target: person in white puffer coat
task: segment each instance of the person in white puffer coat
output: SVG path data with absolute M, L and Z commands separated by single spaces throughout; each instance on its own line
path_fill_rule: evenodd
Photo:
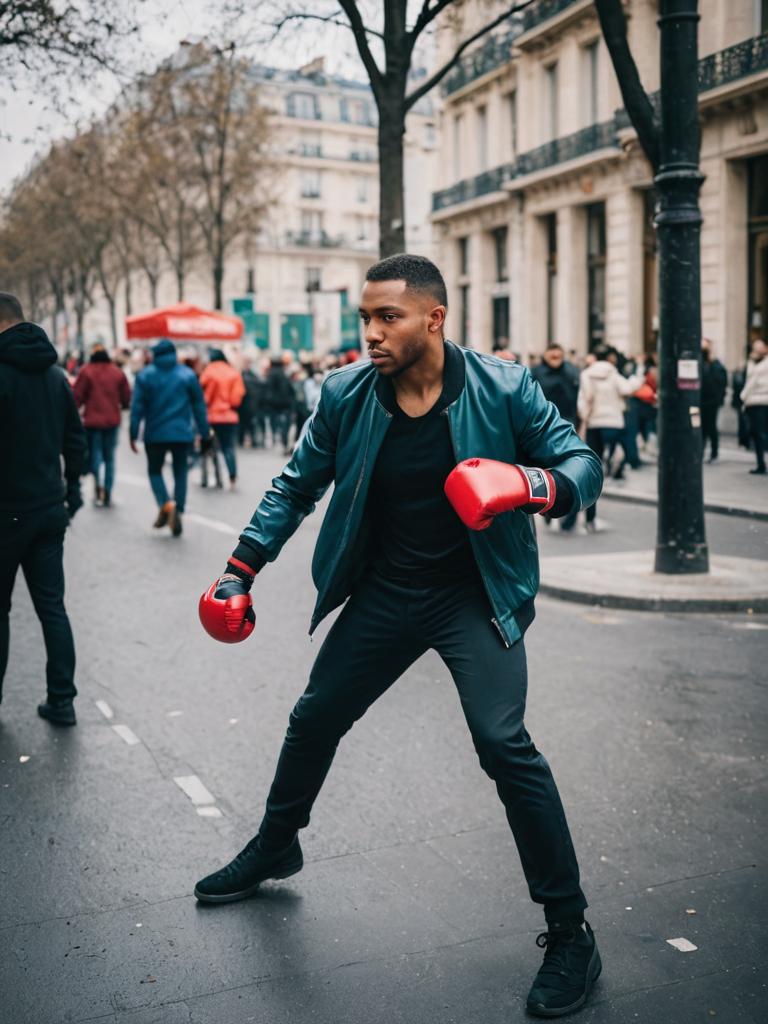
M 606 346 L 600 346 L 593 351 L 597 360 L 581 372 L 577 407 L 579 418 L 586 431 L 585 436 L 586 442 L 602 460 L 607 452 L 609 459 L 617 444 L 621 444 L 624 428 L 625 400 L 643 384 L 640 376 L 625 378 L 618 372 L 616 352 Z M 586 512 L 588 532 L 595 532 L 600 528 L 596 516 L 597 505 L 593 505 Z
M 753 342 L 747 367 L 745 383 L 740 396 L 749 424 L 751 436 L 755 447 L 757 466 L 750 474 L 766 475 L 765 451 L 768 446 L 768 345 L 762 340 L 758 339 Z

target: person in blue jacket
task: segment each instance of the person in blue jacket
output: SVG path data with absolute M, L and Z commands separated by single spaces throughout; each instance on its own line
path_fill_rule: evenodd
M 153 525 L 158 529 L 168 525 L 174 537 L 182 534 L 182 517 L 186 499 L 189 449 L 195 438 L 195 430 L 204 439 L 209 439 L 210 432 L 203 393 L 195 373 L 188 367 L 178 363 L 175 345 L 169 339 L 162 339 L 152 349 L 153 361 L 136 378 L 130 417 L 130 440 L 132 451 L 138 452 L 137 443 L 142 423 L 149 479 L 158 507 L 158 514 Z M 168 451 L 172 458 L 174 482 L 173 499 L 170 499 L 163 475 L 163 467 Z

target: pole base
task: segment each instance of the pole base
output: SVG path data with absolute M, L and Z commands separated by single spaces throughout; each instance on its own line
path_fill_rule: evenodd
M 674 544 L 657 544 L 655 551 L 655 559 L 654 572 L 675 575 L 705 574 L 709 572 L 709 559 L 708 546 L 705 542 L 689 545 L 684 548 Z

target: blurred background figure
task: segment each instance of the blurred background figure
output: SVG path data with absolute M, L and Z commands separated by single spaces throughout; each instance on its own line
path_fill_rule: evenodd
M 242 447 L 260 448 L 264 446 L 264 398 L 265 390 L 264 381 L 258 368 L 254 369 L 254 358 L 245 354 L 243 361 L 242 377 L 245 390 L 244 398 L 238 410 L 239 422 L 238 440 Z
M 579 386 L 579 370 L 565 359 L 565 353 L 560 345 L 553 343 L 548 346 L 540 363 L 531 370 L 533 378 L 539 383 L 546 398 L 553 403 L 563 417 L 578 429 L 578 419 L 577 402 Z M 572 531 L 577 519 L 578 509 L 560 519 L 560 530 L 568 532 Z M 552 519 L 545 517 L 545 522 L 549 525 Z
M 103 345 L 97 343 L 92 350 L 89 363 L 82 368 L 75 379 L 73 390 L 76 403 L 81 412 L 88 440 L 89 456 L 89 468 L 94 480 L 94 502 L 97 507 L 110 507 L 115 474 L 115 455 L 122 410 L 130 407 L 131 389 L 125 373 L 114 363 Z
M 579 417 L 586 432 L 585 437 L 587 443 L 609 467 L 615 448 L 620 444 L 624 426 L 625 399 L 638 390 L 643 380 L 636 376 L 625 378 L 618 372 L 616 351 L 604 346 L 599 346 L 593 351 L 594 361 L 581 372 L 578 400 Z M 597 503 L 586 510 L 587 532 L 597 532 L 608 527 L 597 518 Z
M 703 441 L 702 456 L 708 440 L 710 447 L 709 463 L 717 462 L 719 451 L 719 440 L 718 419 L 719 411 L 725 401 L 727 386 L 727 371 L 721 362 L 713 356 L 710 340 L 705 338 L 702 342 L 701 414 Z
M 195 438 L 193 421 L 202 439 L 208 438 L 211 433 L 207 418 L 205 400 L 196 375 L 189 367 L 179 364 L 175 345 L 169 339 L 163 339 L 152 348 L 153 362 L 137 375 L 131 406 L 130 441 L 132 451 L 138 452 L 137 442 L 143 424 L 143 431 L 149 480 L 158 508 L 158 515 L 153 525 L 156 530 L 168 525 L 174 538 L 180 536 L 187 491 L 188 455 Z M 174 498 L 170 499 L 163 476 L 163 467 L 168 451 L 172 457 L 174 484 Z
M 239 421 L 237 412 L 246 394 L 245 386 L 240 372 L 229 364 L 223 352 L 218 349 L 210 349 L 210 361 L 199 378 L 205 399 L 208 421 L 213 430 L 224 458 L 232 488 L 236 487 L 237 475 L 236 448 Z
M 272 357 L 266 383 L 266 398 L 273 446 L 279 440 L 282 446 L 284 455 L 290 455 L 291 451 L 288 441 L 291 419 L 294 401 L 294 390 L 291 382 L 286 374 L 282 357 Z
M 745 383 L 740 395 L 749 425 L 752 442 L 754 446 L 756 458 L 756 469 L 750 470 L 751 474 L 766 475 L 765 451 L 768 446 L 768 345 L 760 338 L 753 342 L 747 367 Z

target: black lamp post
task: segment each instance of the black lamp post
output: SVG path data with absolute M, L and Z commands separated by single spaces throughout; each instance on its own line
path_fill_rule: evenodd
M 703 506 L 702 445 L 700 411 L 701 355 L 700 272 L 700 228 L 702 220 L 698 196 L 703 178 L 699 170 L 699 143 L 697 49 L 698 12 L 696 0 L 661 0 L 659 23 L 661 34 L 661 121 L 659 170 L 655 177 L 658 200 L 656 216 L 660 262 L 659 417 L 658 518 L 655 572 L 671 574 L 706 573 L 709 568 Z

